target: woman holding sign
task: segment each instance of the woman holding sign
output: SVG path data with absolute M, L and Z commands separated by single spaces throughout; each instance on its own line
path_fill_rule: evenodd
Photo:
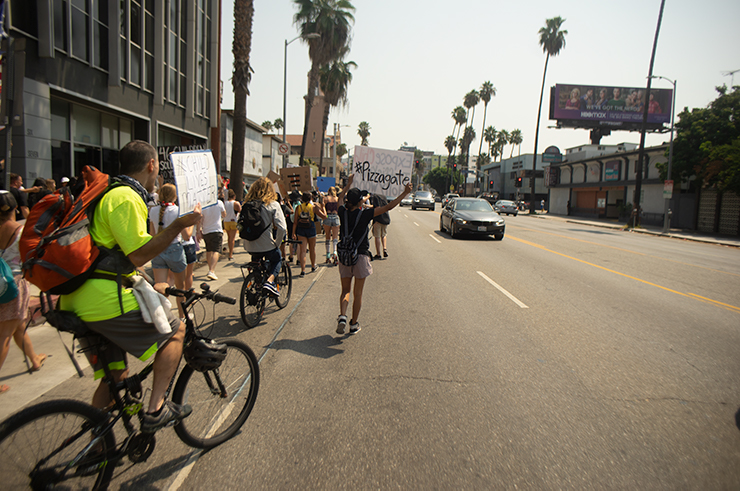
M 313 205 L 311 193 L 306 192 L 302 194 L 301 202 L 295 209 L 293 224 L 292 236 L 293 240 L 300 239 L 301 243 L 298 250 L 298 257 L 301 268 L 300 278 L 305 276 L 305 261 L 306 247 L 310 249 L 311 272 L 316 271 L 316 236 L 315 217 L 326 218 L 326 216 L 321 208 Z
M 371 255 L 368 237 L 368 228 L 373 219 L 393 209 L 413 190 L 412 183 L 407 183 L 402 193 L 390 203 L 376 208 L 362 208 L 363 194 L 358 188 L 352 188 L 340 194 L 338 213 L 340 220 L 339 269 L 341 284 L 340 307 L 340 314 L 337 320 L 337 334 L 344 334 L 347 323 L 347 314 L 352 288 L 352 279 L 354 279 L 352 314 L 349 324 L 349 334 L 353 334 L 359 331 L 360 327 L 358 319 L 362 303 L 362 297 L 365 280 L 373 271 L 370 262 Z M 354 245 L 355 250 L 349 251 L 342 246 Z M 348 187 L 352 185 L 354 175 L 350 175 Z M 351 236 L 351 241 L 347 240 L 345 236 Z

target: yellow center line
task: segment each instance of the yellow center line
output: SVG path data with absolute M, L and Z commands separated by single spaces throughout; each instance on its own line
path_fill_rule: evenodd
M 509 228 L 515 228 L 528 231 L 557 237 L 580 242 L 618 250 L 629 253 L 644 256 L 655 258 L 660 260 L 697 268 L 713 272 L 736 276 L 740 276 L 740 274 L 715 269 L 675 260 L 651 254 L 646 254 L 614 246 L 607 245 L 596 242 L 576 238 L 550 232 L 546 232 L 525 227 L 519 226 L 514 226 Z
M 714 300 L 692 293 L 685 293 L 665 287 L 649 281 L 645 280 L 623 273 L 562 253 L 555 251 L 536 243 L 507 235 L 508 239 L 517 241 L 543 250 L 605 271 L 655 287 L 678 295 L 708 303 L 715 306 L 721 307 L 736 313 L 740 313 L 740 307 L 735 306 Z

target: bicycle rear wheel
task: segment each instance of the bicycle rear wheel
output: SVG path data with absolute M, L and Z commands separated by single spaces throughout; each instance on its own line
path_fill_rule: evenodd
M 264 313 L 265 305 L 265 298 L 261 293 L 262 283 L 259 274 L 252 272 L 247 275 L 244 281 L 241 289 L 240 300 L 240 310 L 242 319 L 244 323 L 248 328 L 252 328 L 258 325 L 261 320 Z
M 115 468 L 115 463 L 109 460 L 115 455 L 115 438 L 112 430 L 103 435 L 99 443 L 90 449 L 86 449 L 94 437 L 92 431 L 107 420 L 106 413 L 80 401 L 70 400 L 52 400 L 25 409 L 4 421 L 0 426 L 0 478 L 4 489 L 106 489 Z
M 279 297 L 275 299 L 276 305 L 281 309 L 287 306 L 290 299 L 292 288 L 292 274 L 290 266 L 287 261 L 283 260 L 282 267 L 276 282 L 279 292 Z
M 172 399 L 176 404 L 189 404 L 192 408 L 192 413 L 178 424 L 174 428 L 181 440 L 189 446 L 207 449 L 212 448 L 231 438 L 241 427 L 251 412 L 257 396 L 259 384 L 259 368 L 257 358 L 247 345 L 235 339 L 217 340 L 227 345 L 227 354 L 219 369 L 205 372 L 194 371 L 190 366 L 186 365 L 179 376 L 174 389 Z

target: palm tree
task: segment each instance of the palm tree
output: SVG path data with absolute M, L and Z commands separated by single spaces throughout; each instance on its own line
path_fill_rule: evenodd
M 457 129 L 457 134 L 456 138 L 459 139 L 460 130 L 467 120 L 467 114 L 466 109 L 462 106 L 457 106 L 453 111 L 452 116 L 456 123 Z M 454 135 L 454 128 L 453 133 Z
M 445 147 L 448 151 L 448 162 L 451 158 L 451 156 L 453 151 L 456 147 L 457 143 L 455 137 L 451 135 L 445 138 L 444 145 Z
M 482 132 L 485 133 L 485 128 L 487 113 L 487 106 L 491 99 L 491 98 L 496 96 L 496 89 L 489 80 L 482 84 L 480 91 L 480 98 L 484 103 L 484 117 L 482 127 Z M 479 145 L 479 155 L 480 155 L 482 148 L 483 139 L 481 139 Z
M 325 105 L 322 123 L 322 135 L 326 134 L 330 110 L 332 107 L 345 106 L 348 102 L 347 93 L 347 89 L 352 80 L 352 74 L 350 69 L 357 66 L 355 62 L 335 61 L 329 64 L 322 66 L 320 70 L 320 87 L 324 95 Z M 323 168 L 324 145 L 322 143 L 320 154 L 319 169 Z
M 462 150 L 464 147 L 464 153 L 466 157 L 464 161 L 466 168 L 469 164 L 469 148 L 472 143 L 476 137 L 475 129 L 471 126 L 467 126 L 464 130 L 460 145 Z
M 273 125 L 277 132 L 279 133 L 282 129 L 284 125 L 283 122 L 282 118 L 278 118 L 274 121 Z
M 510 158 L 513 156 L 513 152 L 514 146 L 519 146 L 519 155 L 520 153 L 520 146 L 523 140 L 522 133 L 520 129 L 516 129 L 511 132 L 510 136 L 509 141 L 512 145 L 511 153 Z
M 267 120 L 263 122 L 261 126 L 265 128 L 267 131 L 267 133 L 271 133 L 270 132 L 273 128 L 273 124 L 271 121 Z
M 494 158 L 495 162 L 495 157 L 493 154 L 493 148 L 492 150 L 493 145 L 496 140 L 497 134 L 496 130 L 494 126 L 490 126 L 484 129 L 483 138 L 489 145 L 489 155 Z
M 304 158 L 310 115 L 316 93 L 319 86 L 319 67 L 341 58 L 347 51 L 351 37 L 351 24 L 354 20 L 352 12 L 356 9 L 349 0 L 293 0 L 299 10 L 294 16 L 294 22 L 298 27 L 303 40 L 309 44 L 309 54 L 312 64 L 309 74 L 309 81 L 306 102 L 304 126 L 300 157 L 300 162 Z M 321 34 L 319 38 L 307 38 L 306 36 L 313 33 Z
M 474 117 L 475 106 L 479 103 L 480 99 L 479 93 L 474 89 L 465 95 L 464 100 L 464 105 L 468 110 L 472 109 L 473 110 L 472 114 L 467 123 L 467 125 L 472 127 L 472 124 Z
M 232 47 L 234 62 L 234 69 L 232 77 L 232 82 L 234 94 L 234 108 L 233 141 L 231 160 L 230 182 L 229 187 L 235 191 L 237 200 L 241 201 L 243 196 L 243 170 L 245 155 L 245 143 L 247 120 L 247 97 L 249 93 L 248 86 L 251 80 L 252 69 L 250 63 L 251 40 L 254 9 L 253 0 L 235 0 L 234 9 L 234 37 Z
M 360 123 L 359 122 L 357 134 L 362 138 L 361 145 L 364 146 L 368 146 L 368 139 L 367 139 L 370 135 L 370 130 L 371 128 L 368 122 L 364 121 Z
M 566 30 L 561 30 L 562 24 L 566 21 L 559 16 L 551 19 L 546 19 L 546 25 L 539 30 L 539 43 L 546 55 L 546 61 L 544 67 L 538 111 L 533 157 L 533 176 L 536 169 L 538 138 L 541 114 L 541 109 L 548 63 L 550 56 L 556 56 L 565 46 L 565 36 L 569 32 Z M 531 185 L 530 215 L 535 213 L 534 203 L 535 189 L 535 179 L 531 178 Z
M 497 135 L 497 143 L 499 144 L 500 152 L 500 160 L 502 159 L 503 155 L 503 150 L 505 146 L 505 145 L 509 143 L 510 137 L 509 132 L 506 130 L 501 130 Z

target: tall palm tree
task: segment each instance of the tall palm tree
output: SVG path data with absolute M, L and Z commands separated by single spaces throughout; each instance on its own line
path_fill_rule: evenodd
M 480 98 L 484 103 L 484 112 L 482 128 L 482 133 L 485 134 L 485 128 L 487 113 L 487 106 L 491 99 L 491 98 L 496 96 L 496 89 L 490 81 L 487 81 L 482 84 L 479 94 L 480 94 Z M 482 148 L 483 139 L 481 139 L 479 145 L 479 150 L 478 154 L 480 155 Z
M 234 9 L 234 37 L 232 47 L 234 62 L 234 68 L 232 80 L 234 99 L 233 146 L 232 145 L 230 180 L 229 188 L 235 191 L 236 199 L 241 201 L 243 196 L 243 169 L 245 157 L 245 143 L 247 120 L 247 97 L 249 93 L 248 87 L 253 71 L 250 64 L 251 41 L 254 10 L 253 0 L 235 0 Z
M 309 54 L 312 64 L 309 74 L 308 91 L 306 97 L 304 128 L 300 157 L 301 162 L 305 154 L 305 144 L 307 137 L 309 121 L 315 95 L 319 86 L 319 67 L 338 59 L 346 53 L 351 39 L 351 24 L 354 20 L 352 13 L 356 9 L 349 0 L 293 0 L 299 10 L 294 16 L 294 22 L 298 27 L 303 40 L 309 44 Z M 320 38 L 306 39 L 307 34 L 320 33 Z
M 511 132 L 510 136 L 509 141 L 512 145 L 511 153 L 510 158 L 513 156 L 513 152 L 514 146 L 519 146 L 519 155 L 520 153 L 520 146 L 523 141 L 521 129 L 516 129 Z
M 273 125 L 277 132 L 279 133 L 282 129 L 284 125 L 282 118 L 278 118 L 274 121 Z
M 457 134 L 456 139 L 459 139 L 460 130 L 467 120 L 467 114 L 466 109 L 462 106 L 457 106 L 453 111 L 452 116 L 455 121 L 455 123 L 457 130 Z M 453 127 L 453 135 L 455 134 L 455 130 Z
M 356 68 L 356 63 L 352 61 L 347 62 L 339 61 L 334 61 L 330 64 L 322 66 L 320 70 L 320 87 L 324 95 L 325 105 L 322 123 L 322 135 L 326 134 L 330 110 L 333 107 L 344 106 L 348 103 L 347 92 L 348 87 L 352 80 L 351 68 Z M 320 154 L 319 169 L 323 168 L 324 145 L 322 143 Z
M 448 151 L 448 162 L 451 158 L 451 156 L 453 151 L 456 147 L 457 143 L 455 137 L 451 135 L 445 138 L 444 145 L 445 147 Z
M 489 148 L 488 154 L 495 160 L 495 156 L 493 154 L 493 145 L 496 140 L 497 132 L 494 126 L 490 126 L 484 129 L 483 138 L 488 144 Z
M 472 109 L 472 115 L 469 114 L 469 120 L 467 123 L 467 125 L 472 127 L 472 123 L 474 118 L 475 105 L 476 107 L 480 100 L 480 94 L 474 89 L 465 95 L 463 104 L 468 110 Z
M 546 25 L 539 30 L 539 43 L 546 55 L 546 59 L 544 67 L 538 112 L 534 146 L 533 171 L 533 176 L 536 169 L 537 156 L 538 138 L 541 115 L 541 110 L 548 63 L 550 56 L 556 56 L 566 46 L 565 37 L 569 31 L 565 30 L 560 30 L 565 20 L 559 16 L 550 19 L 546 19 Z M 534 201 L 535 193 L 535 179 L 531 178 L 531 184 L 530 215 L 535 213 L 535 205 Z
M 501 130 L 497 135 L 497 143 L 499 144 L 500 152 L 500 160 L 502 159 L 503 155 L 503 150 L 505 146 L 505 145 L 509 143 L 510 137 L 509 132 L 506 130 Z
M 475 129 L 471 126 L 467 126 L 464 131 L 461 140 L 461 151 L 464 147 L 464 153 L 466 157 L 464 163 L 466 167 L 469 165 L 469 148 L 472 143 L 476 137 Z
M 361 146 L 368 146 L 368 137 L 370 136 L 370 132 L 371 126 L 365 121 L 359 123 L 357 133 L 361 138 Z
M 268 133 L 270 133 L 274 127 L 272 122 L 268 120 L 266 120 L 260 125 L 263 127 L 267 130 Z

